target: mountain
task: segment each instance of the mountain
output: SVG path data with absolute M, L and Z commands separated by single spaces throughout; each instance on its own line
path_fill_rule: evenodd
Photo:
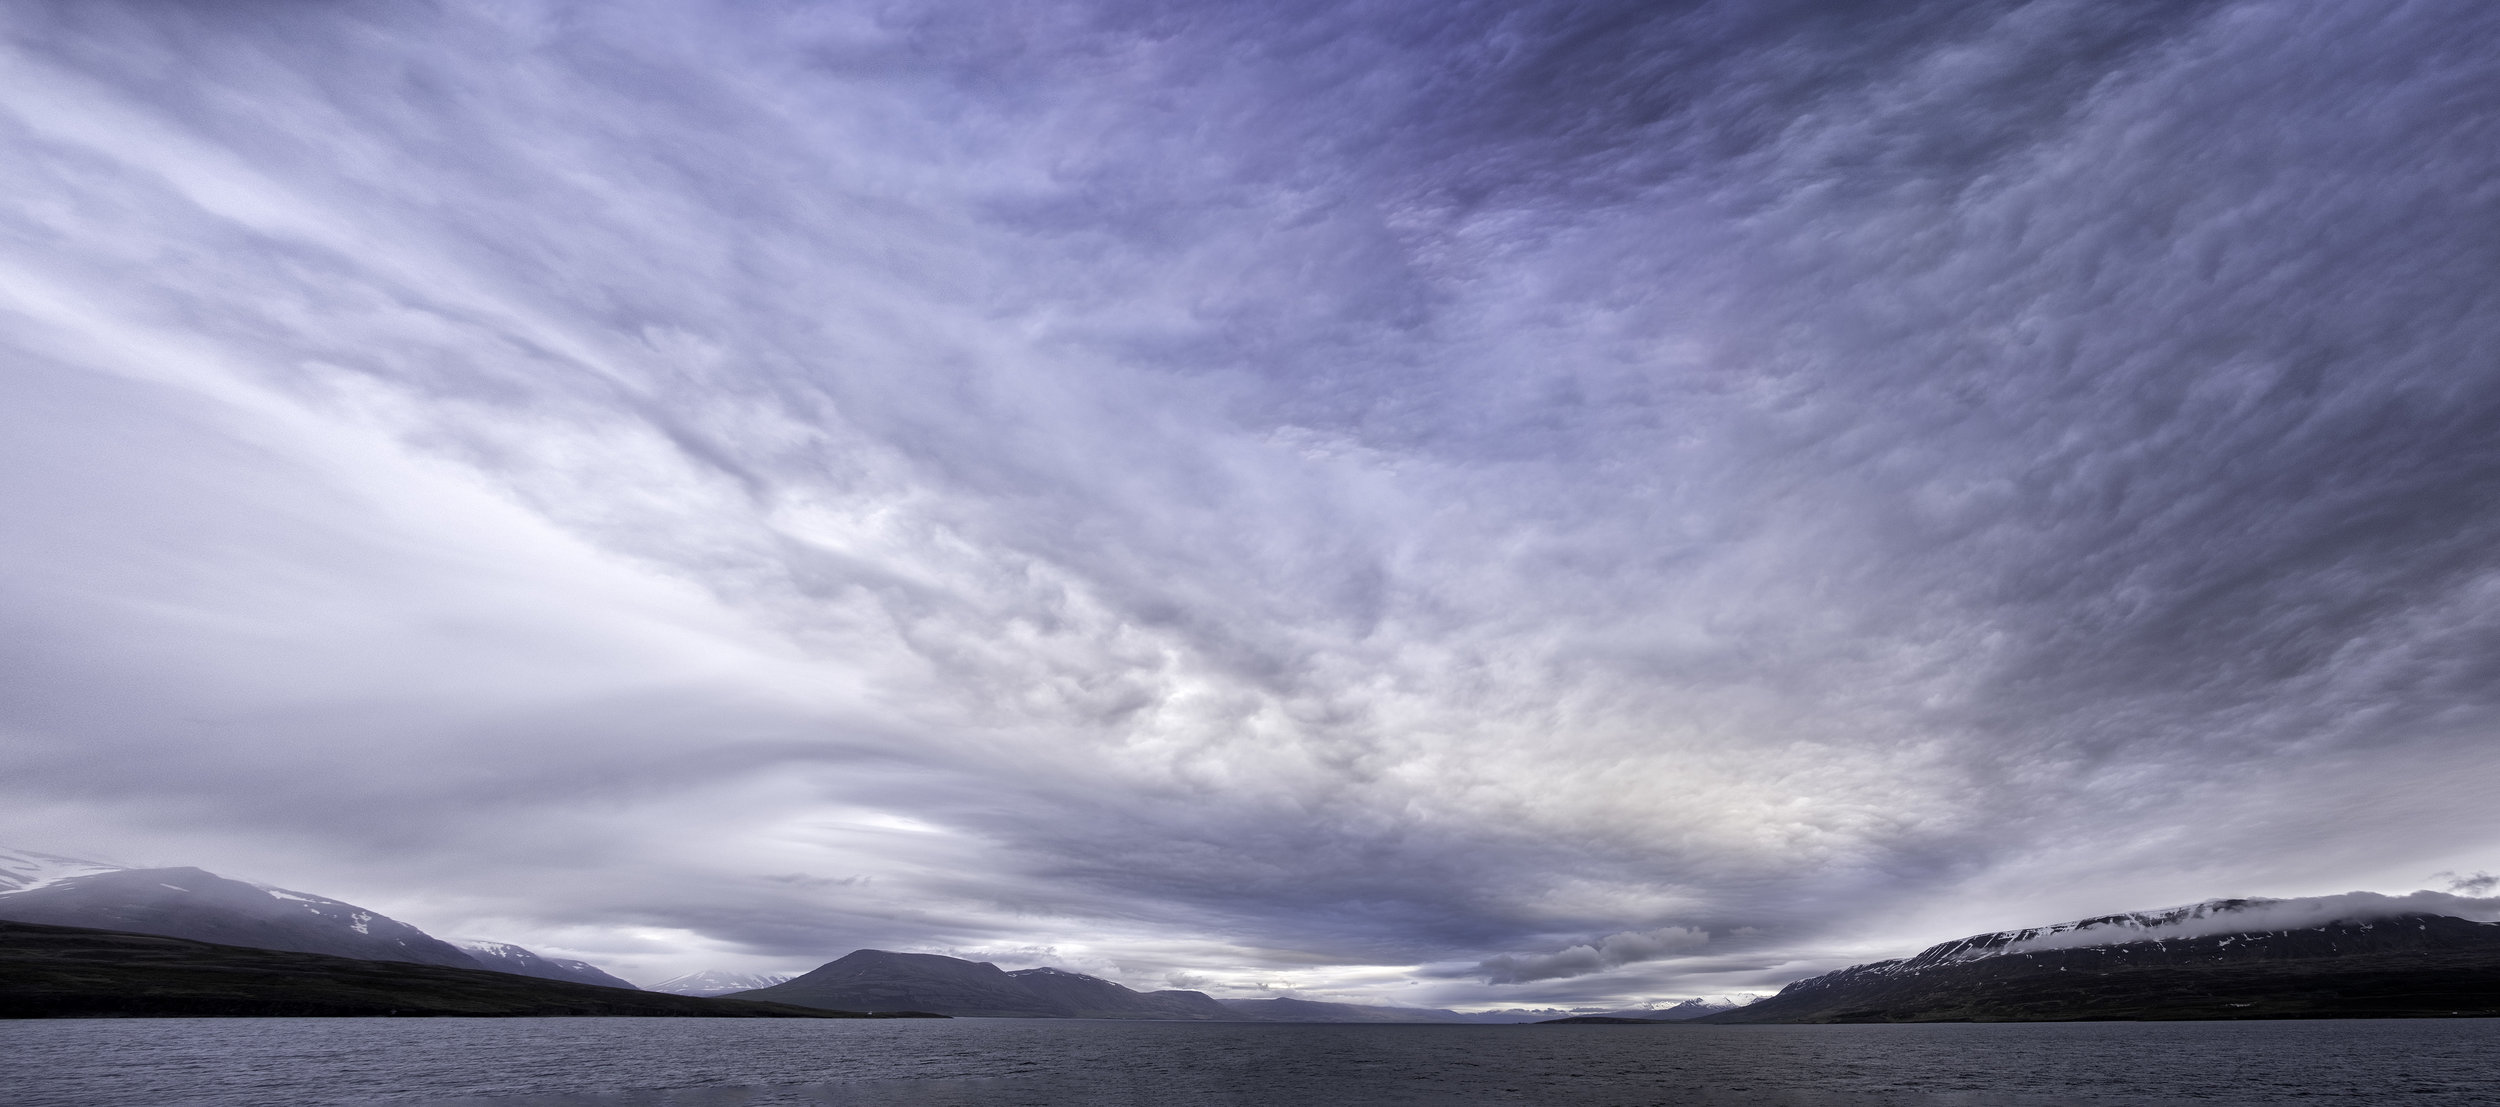
M 650 986 L 648 990 L 690 996 L 717 996 L 769 987 L 788 981 L 791 977 L 781 974 L 746 974 L 715 970 L 706 970 L 672 978 Z
M 1541 1018 L 1534 1020 L 1546 1024 L 1631 1024 L 1688 1022 L 1738 1009 L 1754 1001 L 1755 997 L 1748 996 L 1742 1000 L 1727 998 L 1706 999 L 1700 998 L 1686 1000 L 1663 1007 L 1631 1008 L 1557 1018 Z
M 787 982 L 738 994 L 742 998 L 851 1010 L 922 1011 L 951 1015 L 993 1017 L 1226 1020 L 1235 1016 L 1203 993 L 1178 991 L 1138 992 L 1109 981 L 1056 969 L 1032 969 L 1009 974 L 993 965 L 938 955 L 859 950 Z
M 0 894 L 0 919 L 160 935 L 228 945 L 475 969 L 479 963 L 457 948 L 404 923 L 338 900 L 226 879 L 196 868 L 116 869 L 61 877 L 27 889 Z
M 1728 998 L 1710 999 L 1690 999 L 1661 1008 L 1636 1008 L 1605 1012 L 1597 1017 L 1651 1021 L 1688 1021 L 1737 1009 L 1753 1001 L 1750 997 L 1743 1001 Z
M 21 850 L 0 849 L 0 919 L 148 934 L 267 949 L 488 970 L 609 987 L 633 988 L 629 983 L 581 961 L 544 957 L 517 945 L 485 942 L 456 947 L 409 925 L 352 904 L 320 896 L 225 878 L 193 867 L 138 869 Z
M 551 980 L 559 980 L 613 988 L 636 989 L 636 985 L 609 974 L 586 962 L 577 960 L 545 957 L 523 947 L 506 943 L 468 942 L 459 946 L 473 961 L 490 970 Z
M 860 950 L 787 982 L 735 994 L 742 998 L 855 1010 L 936 1012 L 954 1016 L 1329 1023 L 1452 1023 L 1532 1021 L 1522 1013 L 1465 1014 L 1442 1010 L 1338 1004 L 1295 999 L 1217 1000 L 1195 991 L 1169 990 L 1142 993 L 1107 980 L 1051 967 L 1005 972 L 990 964 L 936 955 Z
M 1006 1017 L 1057 1017 L 1062 1013 L 992 964 L 971 962 L 944 956 L 861 949 L 782 984 L 737 994 L 743 998 L 852 1010 L 914 1010 L 955 1015 Z
M 868 1017 L 849 1013 L 734 1000 L 686 997 L 539 979 L 477 968 L 370 960 L 206 943 L 170 937 L 0 921 L 0 1018 L 72 1017 L 473 1016 Z
M 2500 903 L 2424 894 L 2399 898 L 2357 894 L 2308 900 L 2218 900 L 2165 911 L 2106 916 L 2053 926 L 1979 935 L 1933 946 L 1910 958 L 1858 965 L 1792 984 L 1773 997 L 1703 1019 L 1711 1023 L 1969 1021 L 2500 1016 L 2500 924 L 2404 908 L 2437 904 L 2482 915 Z
M 1574 1014 L 1572 1010 L 1557 1008 L 1538 1008 L 1534 1009 L 1514 1007 L 1474 1012 L 1452 1012 L 1467 1021 L 1485 1024 L 1524 1024 L 1545 1021 Z
M 1010 972 L 1005 975 L 1067 1017 L 1119 1019 L 1154 1019 L 1200 1021 L 1229 1021 L 1236 1017 L 1225 1005 L 1198 991 L 1169 990 L 1141 993 L 1107 980 L 1054 968 L 1045 967 Z
M 1686 1020 L 1675 1020 L 1609 1015 L 1583 1015 L 1541 1020 L 1539 1025 L 1629 1025 L 1652 1024 Z

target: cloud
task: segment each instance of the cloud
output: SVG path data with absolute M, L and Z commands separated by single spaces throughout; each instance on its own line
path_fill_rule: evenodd
M 1982 929 L 2251 888 L 2288 896 L 2410 879 L 2500 839 L 2487 799 L 2500 660 L 2494 305 L 2494 14 L 2472 4 L 1829 2 L 1465 6 L 1147 4 L 198 6 L 20 3 L 0 17 L 0 307 L 12 402 L 0 415 L 0 506 L 45 525 L 0 533 L 0 841 L 213 868 L 649 971 L 808 966 L 853 947 L 1048 950 L 1128 981 L 1430 991 L 1432 1003 L 1581 1001 L 1765 987 L 1826 961 Z M 1718 963 L 1634 952 L 1683 930 L 1718 935 Z
M 1664 927 L 1646 931 L 1619 932 L 1589 943 L 1571 946 L 1554 953 L 1539 955 L 1501 955 L 1482 962 L 1475 969 L 1488 984 L 1514 984 L 1581 976 L 1693 951 L 1709 943 L 1707 932 L 1687 927 Z
M 2478 896 L 2500 886 L 2500 876 L 2479 871 L 2467 876 L 2458 876 L 2452 873 L 2435 874 L 2434 879 L 2442 877 L 2449 878 L 2448 885 L 2451 892 L 2472 896 Z

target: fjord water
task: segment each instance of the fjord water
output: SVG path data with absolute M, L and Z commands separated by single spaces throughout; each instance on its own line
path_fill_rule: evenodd
M 397 1104 L 409 1107 L 756 1107 L 805 1104 L 932 1107 L 1337 1104 L 1773 1105 L 1779 1107 L 1986 1105 L 2500 1104 L 2500 1019 L 2188 1023 L 1947 1024 L 1872 1026 L 1375 1026 L 1104 1022 L 1066 1020 L 808 1021 L 655 1019 L 153 1019 L 0 1022 L 0 1087 L 14 1107 Z

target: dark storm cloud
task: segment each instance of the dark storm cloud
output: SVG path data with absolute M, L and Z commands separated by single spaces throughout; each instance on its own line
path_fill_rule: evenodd
M 149 853 L 389 906 L 423 921 L 660 967 L 739 955 L 796 964 L 866 944 L 1053 959 L 1125 977 L 1463 1002 L 1560 1002 L 1726 990 L 1968 931 L 2231 893 L 2314 894 L 2486 866 L 2500 826 L 2470 783 L 2491 768 L 2500 403 L 2497 18 L 2474 4 L 1807 4 L 21 5 L 6 17 L 0 279 L 13 398 L 0 493 L 30 527 L 6 537 L 8 840 L 57 852 Z

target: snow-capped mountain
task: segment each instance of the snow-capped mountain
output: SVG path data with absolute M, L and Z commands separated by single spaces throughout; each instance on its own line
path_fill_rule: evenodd
M 2390 897 L 2370 895 L 2302 901 L 2222 901 L 1979 936 L 1941 944 L 1910 958 L 1859 965 L 1795 982 L 1767 1000 L 1704 1018 L 1708 1022 L 1869 1022 L 2124 1019 L 2204 1019 L 2500 1016 L 2500 923 L 2418 909 L 2459 897 Z M 2467 900 L 2448 906 L 2485 915 L 2500 903 Z
M 229 879 L 197 868 L 135 868 L 0 847 L 0 919 L 175 937 L 235 946 L 467 968 L 484 968 L 521 975 L 626 988 L 633 986 L 582 962 L 544 958 L 522 947 L 482 942 L 468 951 L 438 939 L 413 926 L 351 903 L 277 887 Z
M 353 904 L 325 897 L 227 879 L 196 868 L 118 869 L 59 877 L 34 887 L 0 894 L 0 919 L 160 935 L 228 945 L 469 968 L 479 967 L 470 956 L 414 927 Z
M 581 960 L 545 957 L 519 945 L 491 942 L 463 942 L 459 947 L 483 967 L 511 974 L 636 990 L 636 985 L 609 974 Z
M 1790 984 L 1775 996 L 1705 1018 L 1710 1022 L 1860 1022 L 1998 1019 L 2377 1017 L 2500 1013 L 2500 901 L 2428 892 L 2397 896 L 2357 892 L 2299 899 L 2219 899 L 2159 910 L 2106 915 L 2046 926 L 1982 934 L 1934 945 L 1910 957 L 1856 965 Z
M 2107 915 L 2040 927 L 1976 935 L 1932 946 L 1909 958 L 1854 967 L 1850 970 L 1896 975 L 1984 958 L 2037 951 L 2314 929 L 2341 923 L 2357 924 L 2412 915 L 2443 916 L 2477 922 L 2500 922 L 2500 898 L 2482 899 L 2423 891 L 2400 897 L 2356 892 L 2333 896 L 2292 899 L 2243 898 L 2219 899 L 2165 909 Z
M 1734 997 L 1709 997 L 1689 999 L 1666 1006 L 1628 1009 L 1604 1012 L 1604 1017 L 1631 1018 L 1666 1021 L 1685 1021 L 1736 1009 L 1753 1002 L 1760 997 L 1748 994 Z
M 710 997 L 772 986 L 787 982 L 791 977 L 784 974 L 760 974 L 738 973 L 719 970 L 707 970 L 674 977 L 650 986 L 648 990 L 681 995 Z

